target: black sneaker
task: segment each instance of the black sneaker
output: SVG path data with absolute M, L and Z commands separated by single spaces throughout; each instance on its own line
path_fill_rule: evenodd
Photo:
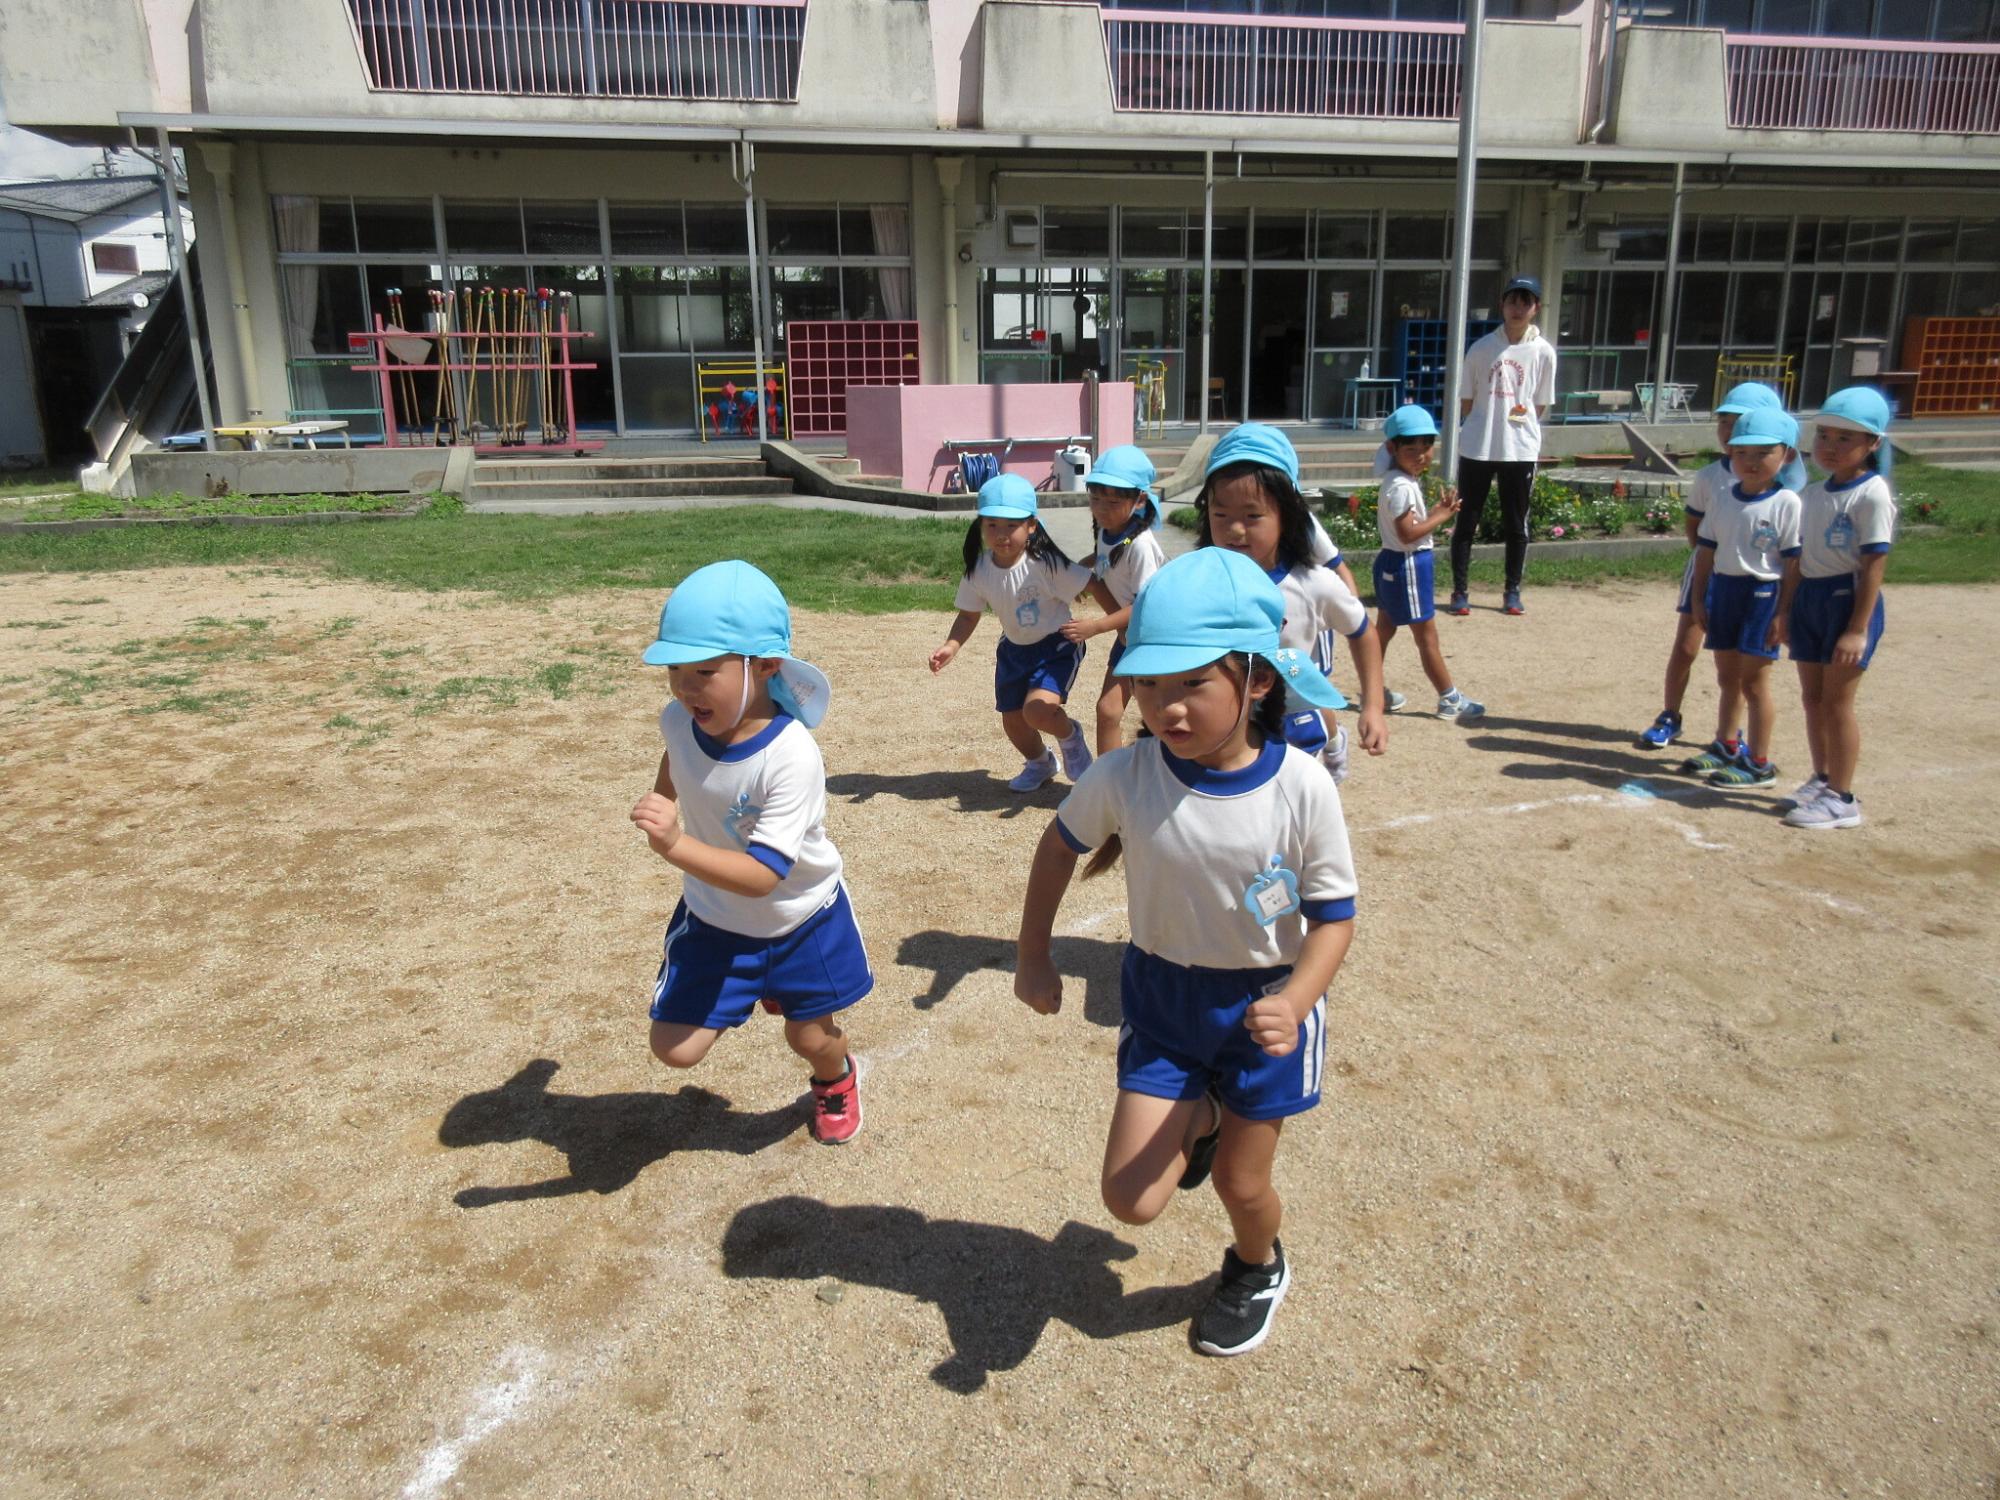
M 1268 1336 L 1276 1310 L 1289 1288 L 1289 1269 L 1280 1244 L 1273 1241 L 1273 1265 L 1249 1266 L 1237 1256 L 1232 1246 L 1226 1253 L 1219 1286 L 1195 1321 L 1193 1332 L 1195 1347 L 1206 1355 L 1235 1356 L 1255 1350 Z
M 1187 1165 L 1178 1183 L 1179 1190 L 1189 1190 L 1199 1187 L 1210 1176 L 1221 1134 L 1222 1106 L 1219 1096 L 1211 1089 L 1205 1097 L 1213 1112 L 1212 1117 L 1216 1123 L 1214 1129 L 1196 1139 L 1189 1150 Z

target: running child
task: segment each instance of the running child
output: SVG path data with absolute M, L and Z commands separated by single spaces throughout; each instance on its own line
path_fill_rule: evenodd
M 825 675 L 792 655 L 788 606 L 772 580 L 745 561 L 725 561 L 699 568 L 670 593 L 645 663 L 667 666 L 672 697 L 659 716 L 665 744 L 654 785 L 629 814 L 655 852 L 683 873 L 682 894 L 667 932 L 651 1008 L 651 1049 L 668 1067 L 689 1069 L 703 1060 L 722 1031 L 744 1024 L 759 1001 L 784 1017 L 785 1042 L 811 1066 L 812 1134 L 821 1144 L 844 1144 L 862 1128 L 854 1060 L 837 1015 L 871 991 L 874 980 L 842 878 L 842 860 L 825 831 L 825 772 L 811 729 L 821 721 L 831 693 Z
M 1024 757 L 1023 767 L 1007 784 L 1013 792 L 1033 792 L 1056 775 L 1056 755 L 1048 750 L 1043 737 L 1056 739 L 1064 773 L 1074 782 L 1093 759 L 1081 726 L 1063 708 L 1083 662 L 1084 647 L 1061 633 L 1070 616 L 1070 603 L 1091 583 L 1091 570 L 1068 560 L 1037 518 L 1037 497 L 1031 484 L 1019 475 L 1001 474 L 980 486 L 977 517 L 966 533 L 963 551 L 965 571 L 956 596 L 957 615 L 946 641 L 928 659 L 933 674 L 944 670 L 976 628 L 985 608 L 999 617 L 1004 637 L 996 649 L 995 700 L 1007 738 Z
M 1696 623 L 1703 629 L 1705 647 L 1714 652 L 1720 696 L 1716 737 L 1708 749 L 1682 763 L 1681 772 L 1703 776 L 1713 785 L 1732 787 L 1769 785 L 1777 773 L 1769 758 L 1775 715 L 1768 668 L 1784 638 L 1795 575 L 1782 561 L 1800 552 L 1800 497 L 1781 483 L 1782 470 L 1796 457 L 1798 422 L 1781 410 L 1765 406 L 1739 416 L 1728 445 L 1735 483 L 1701 519 L 1691 592 Z M 1732 729 L 1747 704 L 1748 741 L 1733 738 Z
M 1855 386 L 1832 394 L 1815 420 L 1814 460 L 1828 475 L 1802 492 L 1801 553 L 1787 563 L 1788 576 L 1798 575 L 1790 609 L 1789 650 L 1799 674 L 1813 773 L 1795 792 L 1785 823 L 1810 830 L 1857 827 L 1864 819 L 1852 788 L 1861 744 L 1854 698 L 1883 631 L 1885 615 L 1881 585 L 1898 513 L 1888 479 L 1892 450 L 1885 436 L 1891 415 L 1888 400 L 1876 390 Z
M 1159 1215 L 1177 1190 L 1212 1180 L 1234 1231 L 1218 1287 L 1192 1326 L 1196 1348 L 1214 1356 L 1248 1353 L 1264 1342 L 1291 1278 L 1279 1238 L 1283 1208 L 1271 1176 L 1283 1121 L 1319 1103 L 1325 1044 L 1325 995 L 1350 945 L 1357 889 L 1339 792 L 1311 760 L 1285 743 L 1281 729 L 1291 691 L 1305 704 L 1329 705 L 1335 692 L 1308 659 L 1279 645 L 1285 602 L 1263 571 L 1241 555 L 1216 547 L 1169 561 L 1136 600 L 1119 672 L 1131 678 L 1147 734 L 1101 759 L 1065 799 L 1035 852 L 1022 912 L 1015 994 L 1044 1016 L 1060 1010 L 1063 985 L 1051 959 L 1051 928 L 1081 853 L 1097 850 L 1084 874 L 1102 873 L 1123 851 L 1132 937 L 1122 964 L 1118 1088 L 1100 1175 L 1103 1202 L 1122 1223 L 1145 1224 Z
M 1702 517 L 1720 501 L 1734 481 L 1727 448 L 1738 417 L 1759 407 L 1783 408 L 1779 393 L 1760 383 L 1746 382 L 1736 385 L 1715 408 L 1717 442 L 1723 455 L 1695 475 L 1684 502 L 1684 525 L 1690 550 L 1678 600 L 1675 631 L 1666 667 L 1662 711 L 1639 737 L 1639 744 L 1661 749 L 1678 738 L 1682 725 L 1682 706 L 1694 664 L 1702 647 L 1702 632 L 1694 618 L 1691 589 L 1698 547 L 1697 533 Z M 1802 464 L 1784 475 L 1786 487 L 1797 491 L 1806 481 Z
M 1372 756 L 1384 753 L 1387 743 L 1380 647 L 1357 595 L 1332 569 L 1315 560 L 1311 542 L 1315 521 L 1298 488 L 1299 459 L 1289 440 L 1273 427 L 1246 423 L 1231 430 L 1216 445 L 1208 460 L 1204 485 L 1196 500 L 1201 547 L 1217 546 L 1249 556 L 1277 586 L 1286 604 L 1280 644 L 1311 655 L 1326 631 L 1344 636 L 1360 682 L 1362 705 L 1357 728 L 1361 744 Z M 1287 742 L 1318 755 L 1337 783 L 1349 773 L 1349 736 L 1331 714 L 1307 709 L 1292 713 L 1286 724 Z M 1335 689 L 1329 707 L 1346 706 L 1346 699 Z
M 1373 581 L 1379 608 L 1375 627 L 1383 659 L 1398 627 L 1410 628 L 1425 673 L 1438 695 L 1438 716 L 1463 722 L 1484 714 L 1486 705 L 1466 697 L 1456 685 L 1442 653 L 1435 618 L 1433 533 L 1459 512 L 1457 490 L 1446 487 L 1435 512 L 1428 512 L 1420 480 L 1432 464 L 1438 433 L 1436 422 L 1424 406 L 1404 405 L 1391 414 L 1384 426 L 1384 449 L 1391 464 L 1378 492 L 1377 513 L 1382 545 L 1374 564 Z
M 1094 524 L 1095 552 L 1091 590 L 1106 613 L 1100 618 L 1073 618 L 1060 629 L 1064 637 L 1079 644 L 1098 634 L 1117 631 L 1096 708 L 1096 753 L 1101 755 L 1120 745 L 1122 721 L 1130 699 L 1127 682 L 1115 672 L 1125 646 L 1124 632 L 1136 593 L 1166 560 L 1155 534 L 1161 520 L 1154 465 L 1141 448 L 1125 444 L 1106 450 L 1084 477 Z

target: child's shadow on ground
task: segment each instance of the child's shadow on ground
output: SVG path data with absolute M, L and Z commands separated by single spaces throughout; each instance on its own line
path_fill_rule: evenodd
M 997 812 L 1003 817 L 1016 817 L 1031 809 L 1053 809 L 1068 784 L 1053 780 L 1035 793 L 1023 794 L 1011 791 L 1004 780 L 984 770 L 934 770 L 894 776 L 869 773 L 844 773 L 827 777 L 828 794 L 847 797 L 858 804 L 884 793 L 912 801 L 954 801 L 961 812 Z
M 467 1208 L 586 1192 L 608 1194 L 626 1188 L 645 1168 L 674 1151 L 707 1150 L 750 1155 L 782 1140 L 802 1124 L 805 1116 L 793 1105 L 762 1113 L 736 1112 L 724 1098 L 700 1087 L 684 1087 L 676 1094 L 649 1092 L 586 1096 L 549 1093 L 548 1084 L 560 1065 L 554 1061 L 537 1058 L 498 1088 L 468 1095 L 451 1106 L 438 1129 L 439 1143 L 452 1148 L 535 1140 L 566 1154 L 570 1167 L 567 1176 L 521 1185 L 467 1188 L 454 1195 L 459 1206 Z
M 1627 730 L 1602 725 L 1521 719 L 1488 713 L 1464 723 L 1469 737 L 1495 732 L 1508 733 L 1617 745 L 1623 747 L 1633 747 L 1637 739 L 1635 734 Z
M 1707 786 L 1695 778 L 1678 775 L 1676 769 L 1683 757 L 1655 758 L 1633 750 L 1617 751 L 1557 743 L 1535 738 L 1516 738 L 1486 733 L 1490 722 L 1482 720 L 1481 729 L 1466 736 L 1467 744 L 1476 750 L 1544 756 L 1543 760 L 1514 762 L 1500 768 L 1502 776 L 1533 781 L 1572 781 L 1613 791 L 1626 791 L 1643 798 L 1658 798 L 1686 808 L 1728 808 L 1767 816 L 1772 810 L 1767 803 Z M 1563 730 L 1574 726 L 1549 725 L 1533 727 Z
M 963 1395 L 984 1387 L 990 1371 L 1015 1369 L 1026 1359 L 1053 1318 L 1094 1339 L 1104 1339 L 1190 1320 L 1201 1305 L 1210 1277 L 1186 1286 L 1155 1288 L 1127 1294 L 1109 1262 L 1133 1258 L 1136 1248 L 1105 1231 L 1070 1221 L 1050 1241 L 1016 1228 L 950 1219 L 929 1219 L 909 1208 L 868 1205 L 832 1208 L 816 1200 L 793 1196 L 751 1205 L 737 1212 L 723 1239 L 724 1273 L 732 1278 L 823 1279 L 876 1287 L 936 1303 L 943 1315 L 953 1352 L 929 1373 L 938 1384 Z
M 906 967 L 933 970 L 929 987 L 911 1002 L 921 1011 L 941 1004 L 968 975 L 990 968 L 1011 975 L 1015 970 L 1016 944 L 1011 940 L 938 930 L 927 930 L 908 935 L 899 946 L 896 962 Z M 1065 980 L 1066 1004 L 1074 1004 L 1076 980 L 1083 981 L 1083 1013 L 1088 1022 L 1113 1028 L 1121 1024 L 1120 976 L 1126 943 L 1085 937 L 1055 937 L 1051 951 L 1058 972 Z

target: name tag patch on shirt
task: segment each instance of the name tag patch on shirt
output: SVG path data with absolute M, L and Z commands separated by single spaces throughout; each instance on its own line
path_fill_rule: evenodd
M 1297 875 L 1285 867 L 1281 855 L 1273 854 L 1268 868 L 1259 874 L 1246 889 L 1242 902 L 1262 926 L 1269 926 L 1279 918 L 1300 909 Z

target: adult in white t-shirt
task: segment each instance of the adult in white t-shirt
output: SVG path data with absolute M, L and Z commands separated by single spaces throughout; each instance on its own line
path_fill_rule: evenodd
M 1520 589 L 1529 533 L 1530 496 L 1540 449 L 1541 421 L 1554 397 L 1557 359 L 1555 346 L 1543 337 L 1534 322 L 1542 303 L 1541 283 L 1531 276 L 1518 276 L 1508 283 L 1500 302 L 1504 325 L 1471 344 L 1463 363 L 1459 394 L 1458 486 L 1462 508 L 1451 539 L 1453 587 L 1448 613 L 1467 615 L 1471 550 L 1488 495 L 1497 480 L 1505 525 L 1505 582 L 1502 607 L 1509 616 L 1523 614 Z

